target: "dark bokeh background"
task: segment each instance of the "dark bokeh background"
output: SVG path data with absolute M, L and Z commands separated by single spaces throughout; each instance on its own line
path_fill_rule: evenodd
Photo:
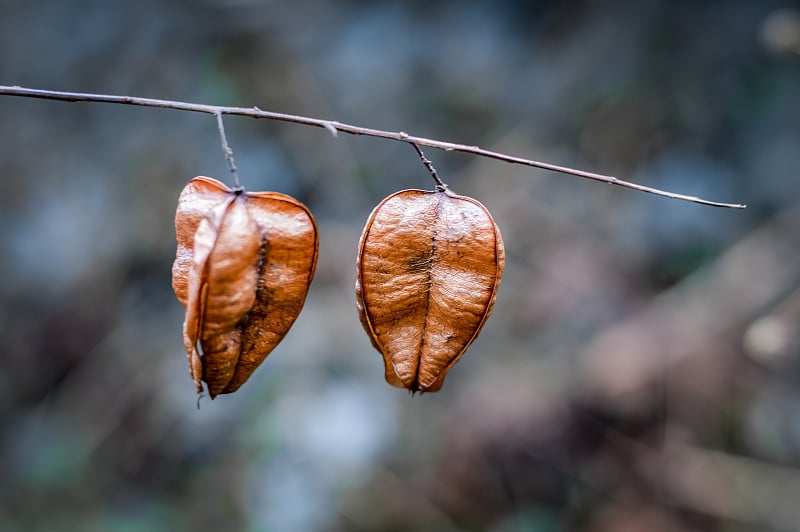
M 427 151 L 452 190 L 476 197 L 492 211 L 504 235 L 509 260 L 494 315 L 439 393 L 413 397 L 384 383 L 382 363 L 358 324 L 352 291 L 357 238 L 372 207 L 394 190 L 432 186 L 410 147 L 373 138 L 331 135 L 322 129 L 233 117 L 225 121 L 245 187 L 290 193 L 310 206 L 320 225 L 321 247 L 317 275 L 303 312 L 286 339 L 238 393 L 196 405 L 180 337 L 182 311 L 170 288 L 175 200 L 188 178 L 202 174 L 229 180 L 213 117 L 175 111 L 0 96 L 0 529 L 35 531 L 251 530 L 734 531 L 800 529 L 800 201 L 800 12 L 796 3 L 776 1 L 430 2 L 200 0 L 119 2 L 4 0 L 0 6 L 0 84 L 259 107 L 455 141 L 605 173 L 689 194 L 750 205 L 746 211 L 714 209 L 461 154 Z

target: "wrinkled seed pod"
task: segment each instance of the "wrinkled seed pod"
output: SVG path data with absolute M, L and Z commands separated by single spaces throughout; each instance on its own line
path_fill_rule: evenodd
M 505 257 L 501 235 L 488 210 L 476 200 L 444 191 L 405 190 L 387 197 L 372 212 L 362 233 L 357 262 L 356 298 L 361 321 L 375 348 L 383 354 L 387 383 L 414 392 L 434 392 L 440 389 L 447 372 L 456 363 L 476 337 L 492 310 L 503 270 Z
M 178 247 L 172 273 L 173 289 L 187 312 L 183 328 L 184 344 L 189 358 L 190 372 L 199 393 L 205 381 L 211 397 L 236 391 L 250 376 L 287 333 L 303 306 L 315 269 L 318 252 L 317 227 L 312 215 L 303 204 L 286 195 L 269 192 L 248 193 L 233 191 L 217 180 L 203 176 L 192 179 L 180 194 L 175 221 Z

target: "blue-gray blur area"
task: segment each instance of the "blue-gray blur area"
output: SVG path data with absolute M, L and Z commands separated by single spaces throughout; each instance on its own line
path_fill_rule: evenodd
M 359 324 L 353 289 L 359 235 L 370 212 L 385 196 L 400 189 L 434 187 L 409 144 L 281 122 L 226 116 L 227 135 L 245 188 L 288 193 L 310 206 L 320 227 L 319 263 L 304 309 L 288 335 L 238 393 L 197 400 L 181 338 L 183 310 L 172 291 L 170 273 L 175 254 L 174 214 L 179 191 L 196 174 L 231 182 L 213 115 L 163 109 L 0 96 L 0 529 L 14 531 L 562 531 L 779 531 L 800 529 L 800 8 L 779 0 L 710 2 L 655 0 L 434 2 L 205 0 L 114 2 L 99 0 L 4 0 L 0 5 L 0 84 L 249 107 L 315 117 L 472 145 L 714 200 L 748 204 L 746 211 L 708 207 L 461 153 L 424 150 L 453 191 L 479 199 L 492 213 L 504 237 L 508 260 L 493 315 L 438 392 L 413 396 L 384 382 L 383 362 Z

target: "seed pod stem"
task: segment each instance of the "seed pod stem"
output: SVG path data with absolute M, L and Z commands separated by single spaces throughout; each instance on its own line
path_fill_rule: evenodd
M 229 147 L 226 136 L 221 112 L 218 111 L 214 113 L 216 120 L 221 142 L 222 149 L 232 177 L 234 186 L 234 191 L 243 191 L 238 178 L 237 168 L 233 156 L 233 150 Z
M 448 188 L 446 184 L 442 181 L 437 172 L 433 166 L 431 161 L 427 159 L 418 144 L 412 142 L 411 145 L 415 150 L 420 158 L 421 161 L 426 168 L 429 172 L 431 176 L 434 180 L 436 184 L 436 190 L 440 192 L 444 192 Z

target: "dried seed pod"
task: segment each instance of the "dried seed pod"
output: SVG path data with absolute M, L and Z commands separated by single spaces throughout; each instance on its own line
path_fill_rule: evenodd
M 356 298 L 361 321 L 375 348 L 383 354 L 386 376 L 387 383 L 413 391 L 434 392 L 440 389 L 447 372 L 459 359 L 477 335 L 492 310 L 503 269 L 505 256 L 501 235 L 488 210 L 476 200 L 442 191 L 405 190 L 387 197 L 372 211 L 361 237 L 357 265 Z
M 183 331 L 184 343 L 189 358 L 190 372 L 199 392 L 202 388 L 201 380 L 206 382 L 210 396 L 237 391 L 286 334 L 301 310 L 314 273 L 318 252 L 317 226 L 311 214 L 303 204 L 286 195 L 268 192 L 245 193 L 231 190 L 217 180 L 206 177 L 195 177 L 181 191 L 175 221 L 178 246 L 172 273 L 173 287 L 177 297 L 186 309 Z

